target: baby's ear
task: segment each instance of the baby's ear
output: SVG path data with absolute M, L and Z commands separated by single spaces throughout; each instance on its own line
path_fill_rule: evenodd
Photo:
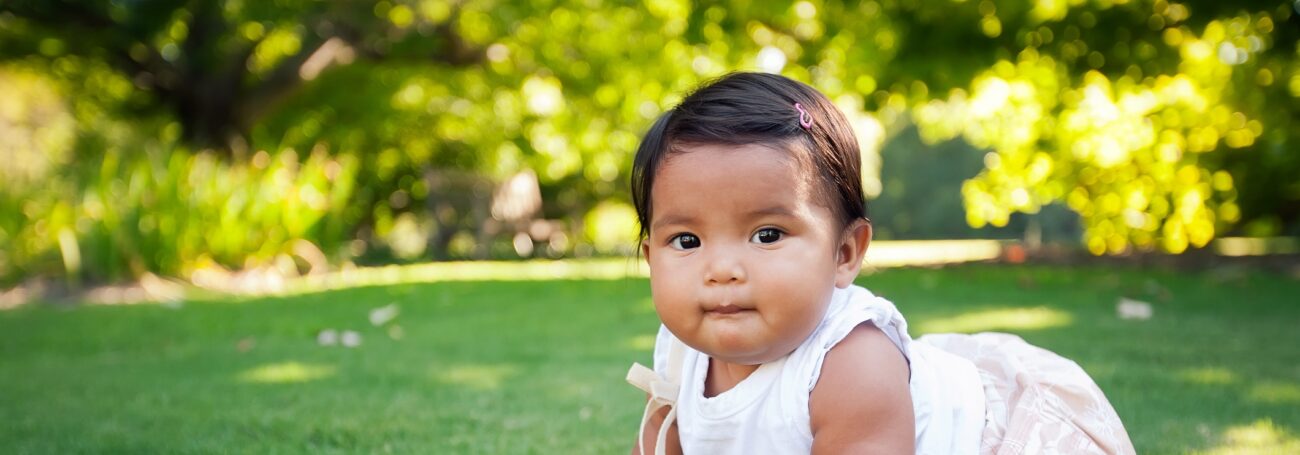
M 863 219 L 859 219 L 852 222 L 842 233 L 840 243 L 837 249 L 836 279 L 835 283 L 837 288 L 845 288 L 852 284 L 860 272 L 864 257 L 872 236 L 872 228 L 869 221 Z
M 650 255 L 649 240 L 644 238 L 640 241 L 640 249 L 642 256 L 643 260 L 644 260 L 648 263 L 650 259 Z

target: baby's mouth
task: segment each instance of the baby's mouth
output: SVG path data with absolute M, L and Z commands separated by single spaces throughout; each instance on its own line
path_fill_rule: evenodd
M 709 313 L 721 315 L 728 315 L 735 314 L 739 313 L 743 311 L 749 311 L 749 309 L 742 308 L 738 306 L 730 304 L 726 304 L 724 305 L 718 306 L 706 311 Z

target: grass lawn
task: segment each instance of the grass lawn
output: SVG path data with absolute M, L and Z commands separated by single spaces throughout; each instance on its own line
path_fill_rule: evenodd
M 633 439 L 644 396 L 622 380 L 632 360 L 648 364 L 657 322 L 644 278 L 610 280 L 468 281 L 368 286 L 274 298 L 192 301 L 174 309 L 159 305 L 58 307 L 30 305 L 0 312 L 0 451 L 7 453 L 388 453 L 625 453 Z M 1140 453 L 1241 452 L 1300 454 L 1300 280 L 1263 273 L 1191 273 L 1092 268 L 979 266 L 938 269 L 891 269 L 860 278 L 859 283 L 896 302 L 917 332 L 997 330 L 1011 332 L 1077 361 L 1097 380 L 1122 417 Z M 1152 302 L 1155 316 L 1145 321 L 1119 320 L 1114 306 L 1121 295 Z M 356 330 L 364 341 L 356 348 L 319 346 L 316 333 L 327 328 Z M 370 309 L 396 303 L 400 333 L 369 324 Z

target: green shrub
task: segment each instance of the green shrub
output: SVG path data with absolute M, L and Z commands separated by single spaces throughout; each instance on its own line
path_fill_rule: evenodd
M 295 150 L 287 149 L 273 155 L 260 151 L 248 164 L 231 164 L 208 152 L 127 153 L 111 149 L 96 166 L 74 166 L 37 187 L 0 192 L 0 240 L 10 246 L 0 256 L 0 280 L 9 283 L 31 275 L 67 275 L 75 279 L 110 281 L 136 277 L 146 272 L 186 277 L 198 267 L 213 265 L 236 268 L 267 264 L 293 254 L 294 245 L 302 239 L 327 252 L 336 252 L 349 237 L 356 220 L 347 220 L 343 209 L 351 202 L 358 159 L 349 155 L 332 156 L 321 149 L 300 160 Z

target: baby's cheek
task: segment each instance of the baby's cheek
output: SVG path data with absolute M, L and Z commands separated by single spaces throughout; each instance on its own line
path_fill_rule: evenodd
M 796 343 L 800 342 L 813 332 L 824 317 L 827 309 L 833 288 L 833 282 L 827 283 L 814 282 L 809 280 L 799 283 L 793 283 L 783 289 L 779 314 L 774 315 L 779 327 L 780 337 L 783 341 Z
M 691 324 L 692 314 L 696 307 L 690 303 L 690 299 L 678 287 L 667 286 L 655 289 L 653 297 L 654 306 L 661 320 L 671 328 L 685 328 Z

